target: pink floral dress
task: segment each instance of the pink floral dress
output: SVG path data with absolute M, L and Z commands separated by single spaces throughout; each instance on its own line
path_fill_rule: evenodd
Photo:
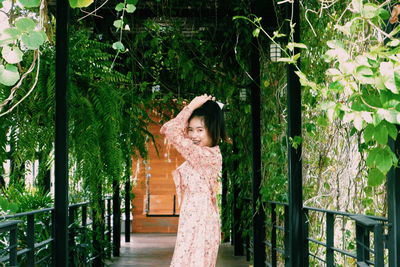
M 216 195 L 218 188 L 220 175 L 222 167 L 222 157 L 218 146 L 212 147 L 204 147 L 196 145 L 186 136 L 187 121 L 193 111 L 189 105 L 184 108 L 176 117 L 163 125 L 160 133 L 165 134 L 166 138 L 178 151 L 184 157 L 186 161 L 174 171 L 173 175 L 180 207 L 180 215 L 176 243 L 172 261 L 170 266 L 177 267 L 211 267 L 215 266 L 220 242 L 220 217 L 216 202 Z

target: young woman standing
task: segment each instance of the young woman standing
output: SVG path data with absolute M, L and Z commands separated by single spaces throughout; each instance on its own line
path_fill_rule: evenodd
M 167 141 L 173 145 L 186 161 L 174 171 L 173 175 L 180 207 L 180 214 L 177 237 L 171 267 L 215 267 L 220 241 L 220 218 L 216 198 L 222 167 L 222 156 L 218 144 L 221 139 L 226 139 L 222 110 L 213 97 L 206 95 L 196 97 L 173 119 L 163 125 L 160 133 L 165 134 Z

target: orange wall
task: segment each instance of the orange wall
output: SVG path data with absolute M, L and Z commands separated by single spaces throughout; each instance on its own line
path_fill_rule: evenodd
M 133 160 L 132 167 L 133 173 L 136 169 L 138 160 L 140 161 L 140 167 L 136 183 L 133 189 L 135 196 L 132 202 L 133 206 L 133 211 L 132 232 L 141 233 L 173 233 L 177 231 L 178 217 L 147 217 L 145 213 L 146 203 L 146 174 L 151 175 L 149 179 L 150 205 L 150 210 L 149 214 L 165 214 L 172 213 L 173 207 L 173 199 L 176 194 L 173 178 L 171 173 L 184 161 L 176 150 L 171 146 L 164 144 L 164 138 L 160 133 L 161 124 L 153 124 L 148 126 L 149 131 L 154 135 L 159 155 L 157 153 L 153 143 L 149 141 L 148 148 L 148 158 L 145 165 L 144 159 Z M 155 121 L 160 121 L 155 113 L 151 118 Z M 176 213 L 180 213 L 176 203 Z

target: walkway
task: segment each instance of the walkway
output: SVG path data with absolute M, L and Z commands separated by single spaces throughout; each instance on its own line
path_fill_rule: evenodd
M 173 252 L 176 236 L 175 234 L 131 234 L 131 242 L 127 243 L 123 242 L 125 237 L 121 236 L 121 257 L 114 258 L 113 262 L 110 263 L 110 266 L 119 267 L 142 267 L 146 266 L 163 267 L 169 267 Z M 229 243 L 225 243 L 220 246 L 217 263 L 217 267 L 249 267 L 250 263 L 246 261 L 245 257 L 237 257 L 233 256 L 233 247 Z

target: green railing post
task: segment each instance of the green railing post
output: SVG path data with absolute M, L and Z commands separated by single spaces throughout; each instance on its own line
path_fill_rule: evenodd
M 289 241 L 290 243 L 289 237 L 290 233 L 289 216 L 289 207 L 290 206 L 286 205 L 284 207 L 284 252 L 285 262 L 285 266 L 288 267 L 290 262 L 290 252 Z
M 17 255 L 17 228 L 15 227 L 10 230 L 10 251 L 10 255 L 9 259 L 10 263 L 10 267 L 16 267 L 18 266 Z
M 26 237 L 27 242 L 27 246 L 29 250 L 27 257 L 28 261 L 28 266 L 32 266 L 31 267 L 35 266 L 35 247 L 34 228 L 35 221 L 34 216 L 34 214 L 31 214 L 27 216 L 27 239 Z
M 383 229 L 382 224 L 378 223 L 374 226 L 374 253 L 375 265 L 376 267 L 380 266 L 384 266 L 384 256 L 383 237 Z
M 74 207 L 69 207 L 69 235 L 68 233 L 69 239 L 69 243 L 68 241 L 69 247 L 69 258 L 70 266 L 75 266 L 75 252 L 74 254 L 75 246 L 75 229 L 74 225 L 76 213 L 76 207 L 72 206 Z
M 331 213 L 326 213 L 326 266 L 329 267 L 333 267 L 334 265 L 334 250 L 332 249 L 334 246 L 334 215 Z

